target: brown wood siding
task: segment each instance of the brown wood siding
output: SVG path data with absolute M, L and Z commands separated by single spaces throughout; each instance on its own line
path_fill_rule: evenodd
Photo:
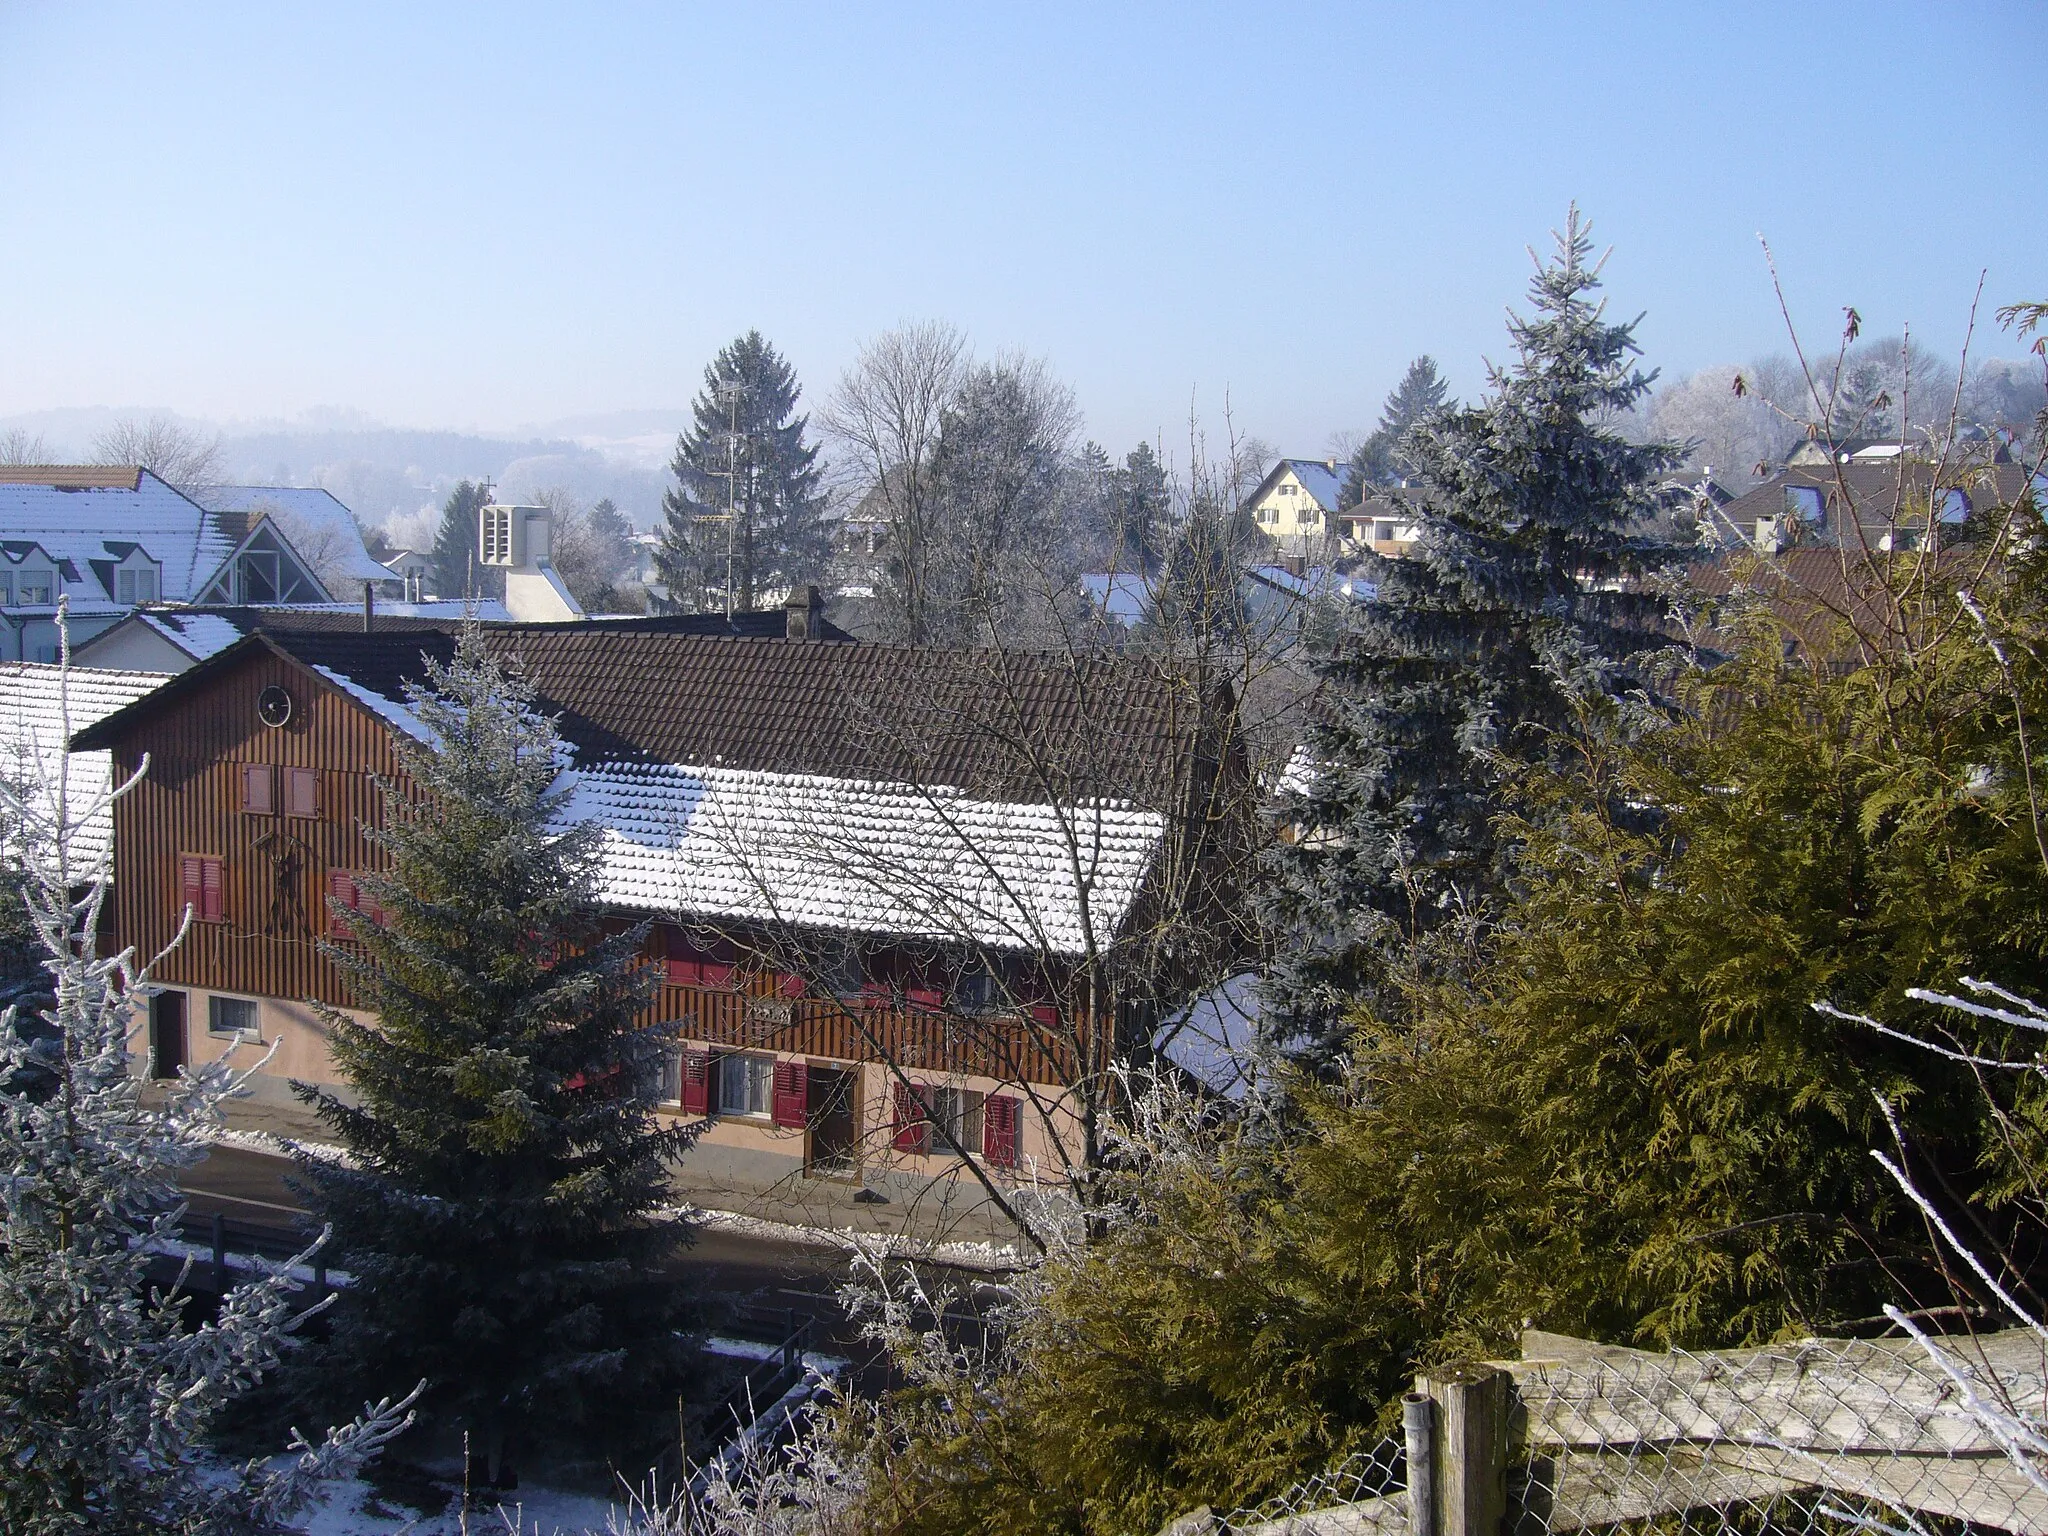
M 194 922 L 184 941 L 157 967 L 157 980 L 176 985 L 345 1005 L 350 1001 L 338 973 L 316 950 L 328 924 L 325 896 L 330 868 L 369 868 L 377 861 L 360 828 L 380 814 L 374 776 L 403 777 L 383 722 L 291 662 L 259 650 L 215 680 L 213 686 L 133 730 L 114 752 L 119 771 L 132 773 L 147 755 L 148 774 L 115 808 L 116 881 L 113 904 L 115 936 L 147 959 L 172 940 L 182 911 L 178 858 L 187 853 L 221 858 L 224 866 L 224 922 Z M 319 816 L 308 819 L 283 815 L 283 784 L 277 785 L 278 814 L 253 815 L 243 812 L 242 770 L 251 763 L 272 768 L 310 767 L 319 774 Z M 275 683 L 294 697 L 293 719 L 277 729 L 258 720 L 256 697 Z
M 766 977 L 750 982 L 745 990 L 707 989 L 663 984 L 657 991 L 651 1018 L 678 1026 L 678 1039 L 693 1042 L 776 1051 L 845 1061 L 893 1060 L 907 1068 L 965 1073 L 1008 1079 L 1015 1074 L 1035 1083 L 1064 1081 L 1066 1067 L 1036 1045 L 1018 1022 L 1001 1016 L 967 1018 L 928 1010 L 891 1007 L 861 1007 L 857 1001 L 832 998 L 781 999 L 773 996 L 772 983 Z
M 115 808 L 114 936 L 147 959 L 174 937 L 183 907 L 179 870 L 180 855 L 218 856 L 224 863 L 225 921 L 193 923 L 184 941 L 156 969 L 158 982 L 247 995 L 354 1005 L 341 976 L 317 949 L 327 929 L 328 870 L 380 868 L 386 862 L 361 833 L 381 815 L 375 778 L 405 781 L 386 724 L 294 663 L 267 651 L 256 651 L 179 706 L 135 727 L 115 749 L 116 764 L 125 775 L 149 758 L 148 774 Z M 777 999 L 772 976 L 756 975 L 737 990 L 661 985 L 650 1010 L 650 1021 L 677 1023 L 680 1038 L 856 1062 L 892 1057 L 906 1067 L 1010 1078 L 1014 1062 L 1031 1082 L 1062 1081 L 1063 1064 L 1034 1046 L 1024 1028 L 997 1018 L 966 1019 L 908 1008 L 861 1008 L 832 998 Z M 243 812 L 242 772 L 247 764 L 317 769 L 320 816 L 253 815 Z M 274 683 L 292 693 L 294 716 L 283 728 L 264 727 L 257 715 L 257 696 Z M 297 900 L 278 900 L 281 876 Z M 287 803 L 280 781 L 274 803 Z

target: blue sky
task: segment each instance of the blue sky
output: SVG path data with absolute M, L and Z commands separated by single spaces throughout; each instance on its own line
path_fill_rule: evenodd
M 1801 324 L 1826 340 L 1852 302 L 1874 332 L 1907 323 L 1937 347 L 1957 346 L 1980 268 L 1988 304 L 2048 296 L 2048 114 L 2041 83 L 2048 4 L 1930 4 L 930 5 L 106 4 L 0 2 L 0 415 L 67 405 L 163 406 L 218 417 L 276 417 L 334 404 L 406 425 L 490 427 L 687 400 L 717 345 L 759 325 L 821 399 L 861 338 L 909 317 L 951 319 L 983 349 L 1040 353 L 1078 392 L 1092 432 L 1118 452 L 1141 436 L 1184 442 L 1191 397 L 1216 432 L 1227 389 L 1239 425 L 1291 451 L 1321 451 L 1332 430 L 1367 425 L 1410 356 L 1434 352 L 1461 391 L 1476 391 L 1538 244 L 1576 197 L 1613 247 L 1609 288 L 1667 375 L 1780 347 L 1783 333 L 1755 235 L 1770 236 Z

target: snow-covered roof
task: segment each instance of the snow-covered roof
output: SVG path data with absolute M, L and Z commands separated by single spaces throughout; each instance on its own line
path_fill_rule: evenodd
M 1325 512 L 1336 512 L 1339 508 L 1344 475 L 1343 467 L 1333 468 L 1324 460 L 1290 458 L 1281 461 L 1293 474 Z
M 283 514 L 276 517 L 295 549 L 318 566 L 322 575 L 358 580 L 388 580 L 389 570 L 371 558 L 363 544 L 360 529 L 351 511 L 327 490 L 317 487 L 233 486 L 216 488 L 206 493 L 206 504 L 217 512 L 239 513 L 248 516 Z
M 20 787 L 54 821 L 60 772 L 64 773 L 69 818 L 75 823 L 67 851 L 73 872 L 87 876 L 111 846 L 112 806 L 103 802 L 112 769 L 108 751 L 64 753 L 68 736 L 135 702 L 165 682 L 162 674 L 73 668 L 68 672 L 55 665 L 0 663 L 0 775 Z
M 683 765 L 603 762 L 570 768 L 561 785 L 570 791 L 559 818 L 563 828 L 593 820 L 603 828 L 602 894 L 609 903 L 635 910 L 890 935 L 946 938 L 996 947 L 1080 954 L 1091 927 L 1106 940 L 1128 915 L 1166 830 L 1164 817 L 1120 802 L 1065 806 L 978 800 L 944 788 Z M 1079 875 L 1069 856 L 1080 849 Z
M 1207 1088 L 1231 1100 L 1242 1100 L 1254 1080 L 1257 1071 L 1256 1034 L 1259 1015 L 1256 975 L 1246 973 L 1233 977 L 1194 1002 L 1167 1021 L 1154 1037 L 1154 1048 Z
M 207 660 L 260 628 L 352 628 L 360 626 L 362 610 L 359 604 L 337 603 L 197 609 L 147 609 L 138 611 L 131 622 L 143 624 L 197 661 Z M 374 611 L 377 619 L 425 620 L 441 626 L 461 623 L 469 611 L 461 601 L 449 600 L 414 603 L 378 603 Z M 485 623 L 510 623 L 512 618 L 501 602 L 490 600 L 474 603 L 476 618 Z
M 1140 622 L 1152 600 L 1151 584 L 1143 574 L 1127 573 L 1093 573 L 1081 575 L 1080 581 L 1096 608 L 1109 618 L 1130 628 Z
M 117 594 L 101 590 L 92 562 L 118 561 L 137 544 L 162 567 L 162 596 L 169 601 L 190 601 L 197 583 L 213 574 L 237 544 L 217 517 L 146 470 L 137 471 L 132 488 L 119 484 L 38 483 L 0 478 L 0 542 L 34 543 L 55 559 L 69 561 L 89 587 L 84 596 L 111 600 Z

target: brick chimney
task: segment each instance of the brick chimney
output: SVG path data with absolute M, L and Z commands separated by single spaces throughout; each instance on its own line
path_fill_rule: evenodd
M 818 588 L 814 584 L 793 588 L 785 603 L 786 637 L 792 640 L 808 640 L 822 638 L 824 602 Z

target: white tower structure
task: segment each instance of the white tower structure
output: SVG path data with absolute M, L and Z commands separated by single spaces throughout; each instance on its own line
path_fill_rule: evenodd
M 561 622 L 585 618 L 585 614 L 551 565 L 552 513 L 548 507 L 491 504 L 481 508 L 479 565 L 504 570 L 506 587 L 505 605 L 515 622 Z

